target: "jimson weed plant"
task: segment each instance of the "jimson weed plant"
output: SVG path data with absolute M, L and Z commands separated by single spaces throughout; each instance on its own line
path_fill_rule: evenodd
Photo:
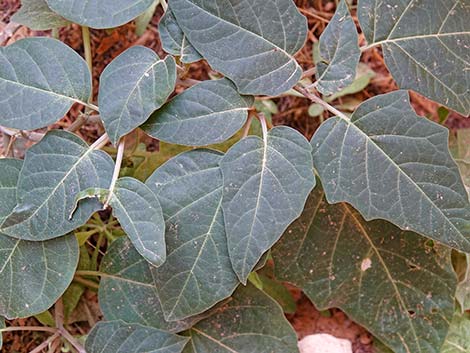
M 183 352 L 188 353 L 276 353 L 297 352 L 297 337 L 275 299 L 277 281 L 289 282 L 302 289 L 319 309 L 338 307 L 376 336 L 376 351 L 402 353 L 467 352 L 469 339 L 462 333 L 469 329 L 470 285 L 466 257 L 470 250 L 470 202 L 462 176 L 467 160 L 449 151 L 448 129 L 414 113 L 407 90 L 413 90 L 465 116 L 470 114 L 470 4 L 465 0 L 359 0 L 355 8 L 367 45 L 360 47 L 357 29 L 349 10 L 352 2 L 338 1 L 335 13 L 314 48 L 315 68 L 303 71 L 294 58 L 307 39 L 307 22 L 292 0 L 87 0 L 23 0 L 22 7 L 12 20 L 38 30 L 55 29 L 73 23 L 81 25 L 86 59 L 60 41 L 46 37 L 24 38 L 0 49 L 0 125 L 5 134 L 30 136 L 35 142 L 22 159 L 0 159 L 0 316 L 9 319 L 41 315 L 53 321 L 41 330 L 52 333 L 44 347 L 60 336 L 73 351 L 93 353 Z M 134 20 L 145 28 L 158 4 L 166 10 L 157 27 L 167 57 L 161 58 L 151 49 L 137 45 L 124 51 L 106 67 L 100 78 L 98 98 L 93 101 L 89 28 L 110 29 Z M 356 82 L 361 52 L 380 47 L 386 64 L 400 90 L 366 99 L 350 114 L 332 102 Z M 295 129 L 285 126 L 270 127 L 270 99 L 290 93 L 311 100 L 313 108 L 331 112 L 309 141 Z M 64 329 L 64 311 L 79 299 L 86 286 L 97 289 L 104 320 L 94 326 L 84 343 Z M 142 159 L 158 153 L 130 147 L 128 135 L 138 128 L 164 145 L 190 146 L 153 170 L 132 174 L 123 163 L 126 154 Z M 204 59 L 221 77 L 201 82 L 189 80 L 183 93 L 173 94 L 183 66 Z M 75 103 L 83 106 L 83 113 L 67 131 L 30 132 L 58 122 Z M 72 131 L 99 118 L 107 132 L 90 145 Z M 85 245 L 89 237 L 99 233 L 98 250 L 105 232 L 109 247 L 98 265 L 98 251 L 90 255 Z M 273 278 L 262 273 L 266 259 L 274 264 Z M 109 221 L 96 213 L 104 209 L 113 211 Z M 0 332 L 29 328 L 6 327 L 0 317 Z

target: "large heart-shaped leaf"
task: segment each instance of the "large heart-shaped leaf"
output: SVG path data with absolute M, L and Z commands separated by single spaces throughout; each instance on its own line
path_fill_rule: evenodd
M 162 266 L 154 271 L 157 288 L 164 312 L 167 320 L 177 320 L 201 313 L 232 294 L 239 282 L 232 269 L 229 257 L 222 210 L 222 176 L 219 166 L 223 154 L 210 150 L 194 150 L 181 154 L 164 164 L 147 180 L 147 185 L 154 190 L 162 206 L 166 223 L 166 238 L 168 246 L 168 259 Z
M 292 0 L 253 0 L 249 2 L 238 2 L 233 4 L 224 0 L 207 1 L 203 0 L 170 0 L 170 7 L 179 25 L 190 42 L 215 70 L 219 71 L 236 83 L 241 94 L 266 95 L 278 95 L 288 90 L 296 84 L 301 77 L 302 71 L 293 56 L 303 45 L 306 37 L 307 29 L 306 19 L 299 12 Z
M 224 186 L 223 207 L 230 258 L 234 269 L 242 283 L 246 283 L 247 277 L 263 254 L 276 242 L 290 223 L 300 215 L 309 193 L 315 184 L 310 147 L 306 139 L 294 129 L 287 127 L 276 127 L 269 131 L 266 141 L 254 136 L 243 139 L 233 146 L 223 158 L 221 164 Z
M 187 338 L 153 328 L 135 324 L 129 324 L 122 321 L 111 321 L 109 322 L 100 322 L 94 326 L 87 338 L 85 348 L 87 353 L 181 353 L 188 340 Z
M 21 0 L 21 9 L 11 17 L 11 21 L 19 23 L 28 27 L 34 30 L 47 30 L 65 26 L 69 24 L 67 20 L 52 11 L 48 6 L 45 0 Z
M 27 317 L 40 313 L 48 309 L 63 293 L 71 282 L 78 262 L 78 245 L 75 237 L 71 235 L 55 240 L 43 242 L 30 242 L 12 238 L 0 233 L 0 291 L 0 315 L 8 318 Z M 16 206 L 16 186 L 22 162 L 18 160 L 8 159 L 0 159 L 0 169 L 2 173 L 0 180 L 0 222 L 4 215 L 9 213 Z
M 171 55 L 178 56 L 181 62 L 188 63 L 196 62 L 202 59 L 201 55 L 197 51 L 188 40 L 186 36 L 178 24 L 170 8 L 169 7 L 161 19 L 158 26 L 159 34 L 162 44 L 164 50 Z
M 49 125 L 60 119 L 70 108 L 76 102 L 86 102 L 91 92 L 91 76 L 85 61 L 74 51 L 70 47 L 55 39 L 38 37 L 22 39 L 6 47 L 0 48 L 0 105 L 0 125 L 7 127 L 27 130 L 39 128 Z
M 157 291 L 157 287 L 153 275 L 155 268 L 151 265 L 135 250 L 130 241 L 125 238 L 120 238 L 113 242 L 102 261 L 100 271 L 105 274 L 101 280 L 99 291 L 99 304 L 106 320 L 122 320 L 128 323 L 134 323 L 172 332 L 179 332 L 190 327 L 199 318 L 192 318 L 185 321 L 165 322 Z
M 470 352 L 470 313 L 456 313 L 453 319 L 446 339 L 440 353 L 466 353 Z
M 65 0 L 46 0 L 51 9 L 65 18 L 81 25 L 94 28 L 113 28 L 129 22 L 142 13 L 151 6 L 154 0 L 89 0 L 85 1 Z
M 153 50 L 142 46 L 136 46 L 128 49 L 111 62 L 102 73 L 100 80 L 99 100 L 100 114 L 111 142 L 115 143 L 124 135 L 141 125 L 149 118 L 150 114 L 163 105 L 174 89 L 176 80 L 176 66 L 173 57 L 168 56 L 162 61 Z
M 470 77 L 470 52 L 468 48 L 470 44 L 470 8 L 466 2 L 461 0 L 389 0 L 385 1 L 367 0 L 359 0 L 358 15 L 361 26 L 369 45 L 382 45 L 385 61 L 399 87 L 414 90 L 465 115 L 470 115 L 470 91 L 469 87 Z
M 451 157 L 448 148 L 448 129 L 416 115 L 412 108 L 406 91 L 397 91 L 369 99 L 357 108 L 350 120 L 338 117 L 328 119 L 317 131 L 312 139 L 314 164 L 323 183 L 328 201 L 332 203 L 345 201 L 351 203 L 368 220 L 380 218 L 388 220 L 405 230 L 412 230 L 458 249 L 470 252 L 470 204 L 456 164 Z
M 411 232 L 402 231 L 388 222 L 381 220 L 367 222 L 350 206 L 345 203 L 330 205 L 325 200 L 323 190 L 318 186 L 312 193 L 300 218 L 290 226 L 272 252 L 278 278 L 293 283 L 302 288 L 319 309 L 338 307 L 393 349 L 395 353 L 438 353 L 445 339 L 453 313 L 456 281 L 451 262 L 449 250 L 431 243 L 425 238 Z
M 76 195 L 81 191 L 91 187 L 108 188 L 113 172 L 114 164 L 110 156 L 102 151 L 91 149 L 84 141 L 74 134 L 64 131 L 54 130 L 47 133 L 41 141 L 29 149 L 26 153 L 24 164 L 19 177 L 18 184 L 17 198 L 18 204 L 13 211 L 4 221 L 0 228 L 0 232 L 19 239 L 41 241 L 61 236 L 84 224 L 93 213 L 100 209 L 100 204 L 96 200 L 90 199 L 82 201 L 71 220 L 69 216 L 74 207 Z
M 320 36 L 319 45 L 319 60 L 316 64 L 317 70 L 316 76 L 317 76 L 316 86 L 319 91 L 327 96 L 336 93 L 349 85 L 354 81 L 360 57 L 360 51 L 358 43 L 358 36 L 355 24 L 350 14 L 345 0 L 342 0 L 339 5 L 333 17 L 326 28 Z
M 192 341 L 185 348 L 184 353 L 285 353 L 298 352 L 297 345 L 297 337 L 278 304 L 262 292 L 250 284 L 246 287 L 240 286 L 234 294 L 231 301 L 224 305 L 213 315 L 197 324 L 188 331 Z
M 224 141 L 237 132 L 245 123 L 248 115 L 248 109 L 253 105 L 253 98 L 249 96 L 241 96 L 237 91 L 235 86 L 227 79 L 204 81 L 188 89 L 173 99 L 153 114 L 143 127 L 144 131 L 154 137 L 167 142 L 193 146 L 204 146 Z

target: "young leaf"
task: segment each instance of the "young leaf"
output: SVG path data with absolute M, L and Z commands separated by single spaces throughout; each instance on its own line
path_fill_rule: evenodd
M 184 353 L 259 353 L 264 352 L 277 353 L 298 352 L 296 334 L 284 316 L 282 310 L 276 302 L 250 284 L 246 287 L 240 286 L 234 294 L 232 300 L 223 306 L 213 315 L 199 323 L 189 330 L 191 341 L 185 348 Z
M 179 25 L 191 43 L 196 49 L 209 63 L 216 70 L 221 72 L 235 83 L 242 94 L 265 95 L 276 96 L 286 91 L 295 85 L 301 77 L 302 71 L 293 56 L 303 45 L 306 37 L 307 29 L 306 19 L 299 12 L 292 0 L 254 0 L 248 3 L 244 2 L 234 6 L 223 0 L 216 0 L 209 2 L 201 0 L 172 0 L 170 3 L 172 11 Z
M 48 309 L 61 296 L 72 280 L 78 261 L 78 245 L 75 237 L 71 235 L 55 240 L 44 242 L 31 242 L 14 239 L 0 233 L 0 293 L 0 315 L 10 319 L 36 315 Z M 0 159 L 0 168 L 2 175 L 0 182 L 0 221 L 4 214 L 8 214 L 16 206 L 16 186 L 21 166 L 21 161 L 10 159 Z
M 223 154 L 210 150 L 194 150 L 180 154 L 160 167 L 148 180 L 147 184 L 157 195 L 162 206 L 166 223 L 166 235 L 168 251 L 167 261 L 159 268 L 154 271 L 158 294 L 167 320 L 179 320 L 203 312 L 232 294 L 239 282 L 232 268 L 228 253 L 227 242 L 221 205 L 222 199 L 222 176 L 219 166 Z
M 151 6 L 135 19 L 136 30 L 135 31 L 137 36 L 142 36 L 151 22 L 154 15 L 157 7 L 160 3 L 160 0 L 154 0 Z
M 369 45 L 382 45 L 385 62 L 400 88 L 412 89 L 465 115 L 470 115 L 470 97 L 469 90 L 470 72 L 468 68 L 470 60 L 470 52 L 468 48 L 470 41 L 470 8 L 464 1 L 456 0 L 439 1 L 435 0 L 424 1 L 410 0 L 406 1 L 394 0 L 383 2 L 378 2 L 374 0 L 361 0 L 358 6 L 358 15 L 361 26 Z
M 54 130 L 47 133 L 43 139 L 27 151 L 18 182 L 17 200 L 18 204 L 13 211 L 0 226 L 0 232 L 19 239 L 41 241 L 61 236 L 84 224 L 93 213 L 101 208 L 96 200 L 90 199 L 82 201 L 71 220 L 69 216 L 74 206 L 76 193 L 91 187 L 98 187 L 105 188 L 109 187 L 114 167 L 111 157 L 102 151 L 92 149 L 79 137 L 69 132 L 58 130 Z
M 136 46 L 128 49 L 111 62 L 102 73 L 100 80 L 99 100 L 100 114 L 111 142 L 115 144 L 121 137 L 139 126 L 147 120 L 151 113 L 163 105 L 174 89 L 176 80 L 176 66 L 173 57 L 168 56 L 162 61 L 153 50 L 142 46 Z
M 286 127 L 276 127 L 269 131 L 266 143 L 258 137 L 251 136 L 240 141 L 231 148 L 224 157 L 220 165 L 223 175 L 224 188 L 223 207 L 230 258 L 234 269 L 241 282 L 245 284 L 248 276 L 260 258 L 280 237 L 288 225 L 300 215 L 308 195 L 315 184 L 312 165 L 311 148 L 305 138 L 294 129 Z
M 172 332 L 179 332 L 192 326 L 198 319 L 192 318 L 185 321 L 166 322 L 162 310 L 157 291 L 157 287 L 153 275 L 156 268 L 151 265 L 140 255 L 126 238 L 122 237 L 114 241 L 108 250 L 101 263 L 100 271 L 105 274 L 101 280 L 99 291 L 99 300 L 100 306 L 106 320 L 122 320 L 128 323 L 134 323 Z
M 328 119 L 317 131 L 312 139 L 314 164 L 324 186 L 327 198 L 330 203 L 347 202 L 353 205 L 368 220 L 380 218 L 387 220 L 406 230 L 412 230 L 462 251 L 470 251 L 470 204 L 457 167 L 448 150 L 448 129 L 416 115 L 412 108 L 406 91 L 397 91 L 372 98 L 361 104 L 354 113 L 350 121 L 339 117 Z
M 85 2 L 72 0 L 46 0 L 50 8 L 55 12 L 67 19 L 75 23 L 85 26 L 100 29 L 117 27 L 130 21 L 142 13 L 151 6 L 154 0 L 89 0 Z
M 354 80 L 361 53 L 358 44 L 358 36 L 355 24 L 351 16 L 346 2 L 342 0 L 339 4 L 334 16 L 320 37 L 319 44 L 319 61 L 316 62 L 317 72 L 317 88 L 322 94 L 329 95 L 336 93 L 351 84 Z
M 235 86 L 227 79 L 204 81 L 188 89 L 174 98 L 153 114 L 149 120 L 142 127 L 146 133 L 160 140 L 171 143 L 194 146 L 204 146 L 224 141 L 237 132 L 246 122 L 248 110 L 253 105 L 253 98 L 249 96 L 241 96 L 237 91 Z
M 191 63 L 196 62 L 202 59 L 201 55 L 197 51 L 188 40 L 176 20 L 170 8 L 169 7 L 161 19 L 158 26 L 159 33 L 163 49 L 168 53 L 175 56 L 178 56 L 181 62 L 186 63 Z
M 60 119 L 70 108 L 76 102 L 87 102 L 91 92 L 91 76 L 85 61 L 72 49 L 58 40 L 47 38 L 36 37 L 19 40 L 6 47 L 0 47 L 0 104 L 0 125 L 7 127 L 25 130 L 31 130 L 47 126 Z
M 323 99 L 327 102 L 331 102 L 341 97 L 352 94 L 358 93 L 365 89 L 369 84 L 371 80 L 376 75 L 374 71 L 367 66 L 367 64 L 360 62 L 357 68 L 356 76 L 353 82 L 348 86 L 336 93 Z
M 47 30 L 67 26 L 70 22 L 52 11 L 48 6 L 45 0 L 21 0 L 21 9 L 12 16 L 11 20 L 26 26 L 34 30 Z
M 166 258 L 165 235 L 165 224 L 161 206 L 156 196 L 152 190 L 140 181 L 127 177 L 118 179 L 116 183 L 116 187 L 110 201 L 110 205 L 113 209 L 113 214 L 119 221 L 123 229 L 129 237 L 137 250 L 145 259 L 155 266 L 160 266 L 164 263 Z
M 386 221 L 380 220 L 367 222 L 351 207 L 345 203 L 331 205 L 326 202 L 323 190 L 319 186 L 311 193 L 302 216 L 290 226 L 272 252 L 278 279 L 291 282 L 302 288 L 320 310 L 332 307 L 338 307 L 393 349 L 395 353 L 438 353 L 447 333 L 454 308 L 454 295 L 456 280 L 450 259 L 450 251 L 439 246 L 430 246 L 427 239 L 411 232 L 402 231 Z
M 456 313 L 453 319 L 446 339 L 439 353 L 468 353 L 470 350 L 470 313 Z
M 110 321 L 108 322 L 99 322 L 91 331 L 86 340 L 85 348 L 87 353 L 181 353 L 188 340 L 187 338 L 149 327 L 136 324 L 129 324 L 122 321 Z

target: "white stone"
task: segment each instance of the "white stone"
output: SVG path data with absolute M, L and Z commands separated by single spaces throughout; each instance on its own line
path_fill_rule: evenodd
M 352 353 L 352 346 L 350 340 L 340 339 L 328 334 L 315 334 L 304 337 L 298 344 L 299 349 L 301 353 Z

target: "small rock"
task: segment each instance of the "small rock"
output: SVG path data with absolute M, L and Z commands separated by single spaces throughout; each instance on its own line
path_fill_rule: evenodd
M 350 340 L 339 339 L 331 335 L 327 334 L 315 334 L 304 337 L 298 344 L 299 349 L 301 353 L 352 353 L 352 346 Z

